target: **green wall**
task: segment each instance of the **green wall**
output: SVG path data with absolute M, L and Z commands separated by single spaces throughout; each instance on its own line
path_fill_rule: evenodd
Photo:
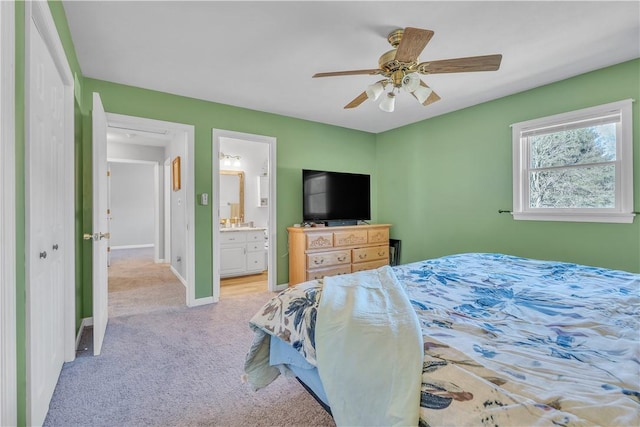
M 195 193 L 211 192 L 211 129 L 216 128 L 277 137 L 277 283 L 288 281 L 287 240 L 286 227 L 301 220 L 301 189 L 300 172 L 302 168 L 340 170 L 372 174 L 372 221 L 393 224 L 391 237 L 402 239 L 402 262 L 468 251 L 494 251 L 539 258 L 564 260 L 640 272 L 640 227 L 638 219 L 632 224 L 605 224 L 514 221 L 510 215 L 496 213 L 500 209 L 511 209 L 511 123 L 627 98 L 640 99 L 640 60 L 636 60 L 376 135 L 363 132 L 90 79 L 82 76 L 61 2 L 49 1 L 50 7 L 71 68 L 81 86 L 75 106 L 76 246 L 76 320 L 91 316 L 91 251 L 81 238 L 82 232 L 91 229 L 91 149 L 90 118 L 91 92 L 100 92 L 107 112 L 195 125 Z M 23 2 L 16 2 L 16 254 L 25 253 L 24 129 L 25 7 Z M 209 296 L 212 278 L 211 206 L 196 205 L 196 297 Z M 25 266 L 23 257 L 17 257 L 16 266 L 17 331 L 18 425 L 24 425 L 26 404 L 25 331 Z M 634 176 L 636 212 L 640 204 L 640 128 L 637 105 L 634 105 Z
M 341 170 L 372 174 L 375 192 L 375 135 L 369 133 L 220 104 L 97 80 L 84 78 L 83 91 L 84 105 L 90 105 L 92 92 L 99 92 L 107 112 L 187 124 L 195 126 L 195 194 L 212 193 L 212 128 L 276 137 L 277 221 L 277 239 L 275 247 L 277 263 L 277 284 L 288 282 L 287 238 L 286 227 L 301 221 L 301 172 L 302 168 Z M 213 277 L 212 252 L 212 205 L 204 206 L 195 204 L 196 298 L 210 296 Z M 90 315 L 90 278 L 85 272 L 84 316 Z M 89 131 L 85 131 L 83 150 L 86 164 L 90 164 L 91 142 Z M 90 211 L 91 197 L 90 189 L 85 188 L 84 195 L 85 211 Z M 85 168 L 83 174 L 84 182 L 91 183 L 91 168 Z M 375 198 L 373 204 L 373 214 L 375 218 Z M 85 261 L 85 271 L 91 267 Z
M 402 263 L 460 252 L 500 252 L 543 259 L 552 259 L 640 272 L 640 219 L 630 224 L 575 223 L 569 222 L 515 221 L 510 214 L 498 214 L 499 209 L 512 210 L 512 138 L 510 124 L 518 122 L 629 98 L 640 99 L 640 59 L 627 62 L 444 115 L 377 135 L 378 210 L 379 221 L 393 224 L 392 237 L 402 240 Z M 633 106 L 634 128 L 634 190 L 635 212 L 640 210 L 640 122 L 637 101 Z
M 26 421 L 26 305 L 25 259 L 18 254 L 25 254 L 25 90 L 26 79 L 25 74 L 25 20 L 26 10 L 25 3 L 17 0 L 15 8 L 15 115 L 16 193 L 16 260 L 16 336 L 17 364 L 16 368 L 17 376 L 17 403 L 18 425 L 24 425 Z M 60 1 L 49 1 L 48 3 L 72 73 L 82 82 L 82 77 L 74 46 L 71 40 L 65 13 Z M 78 160 L 81 146 L 81 126 L 78 121 L 81 116 L 80 105 L 76 102 L 74 116 L 76 121 L 75 134 L 76 178 L 81 165 Z M 82 263 L 76 263 L 76 322 L 79 326 L 82 315 L 82 307 L 81 303 L 82 288 L 80 277 L 82 270 Z M 78 212 L 80 199 L 76 193 L 76 211 L 75 230 L 78 237 L 81 229 L 81 218 Z M 80 255 L 81 240 L 76 239 L 76 257 Z M 76 191 L 81 183 L 76 182 Z

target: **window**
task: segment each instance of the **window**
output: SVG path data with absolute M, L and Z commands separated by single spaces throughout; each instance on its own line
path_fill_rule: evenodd
M 513 215 L 515 220 L 536 220 L 633 223 L 632 100 L 625 100 L 590 108 L 513 124 Z

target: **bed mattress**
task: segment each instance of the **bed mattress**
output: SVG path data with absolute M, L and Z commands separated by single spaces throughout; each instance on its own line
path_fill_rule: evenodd
M 392 267 L 420 321 L 424 350 L 420 412 L 420 425 L 489 425 L 493 426 L 552 425 L 575 426 L 640 426 L 640 275 L 620 271 L 560 262 L 535 260 L 499 254 L 460 254 Z M 250 322 L 255 334 L 254 347 L 266 339 L 277 337 L 300 357 L 273 359 L 277 363 L 291 364 L 296 369 L 312 372 L 317 363 L 315 348 L 323 344 L 315 341 L 315 326 L 318 304 L 322 297 L 323 281 L 311 281 L 286 290 L 264 306 Z M 251 370 L 257 359 L 251 350 L 246 367 Z M 358 366 L 353 366 L 353 375 L 358 375 Z M 330 404 L 331 396 L 324 396 Z

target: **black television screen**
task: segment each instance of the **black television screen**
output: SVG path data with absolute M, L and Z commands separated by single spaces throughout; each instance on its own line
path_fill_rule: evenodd
M 303 187 L 303 221 L 370 220 L 370 175 L 350 173 L 310 170 L 302 169 Z

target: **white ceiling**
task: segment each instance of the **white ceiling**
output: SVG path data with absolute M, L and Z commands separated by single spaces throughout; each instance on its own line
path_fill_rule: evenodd
M 433 1 L 316 2 L 310 1 L 231 1 L 138 1 L 65 1 L 64 5 L 83 76 L 236 106 L 377 133 L 604 67 L 640 57 L 640 1 L 541 1 L 537 2 Z M 366 75 L 322 78 L 310 78 L 316 72 L 377 68 L 378 57 L 391 48 L 385 37 L 391 30 L 410 26 L 432 30 L 436 33 L 419 58 L 424 61 L 502 53 L 503 57 L 500 71 L 430 75 L 422 78 L 443 99 L 425 108 L 406 92 L 397 96 L 395 113 L 381 112 L 373 101 L 366 101 L 358 108 L 347 110 L 342 108 L 379 77 Z

